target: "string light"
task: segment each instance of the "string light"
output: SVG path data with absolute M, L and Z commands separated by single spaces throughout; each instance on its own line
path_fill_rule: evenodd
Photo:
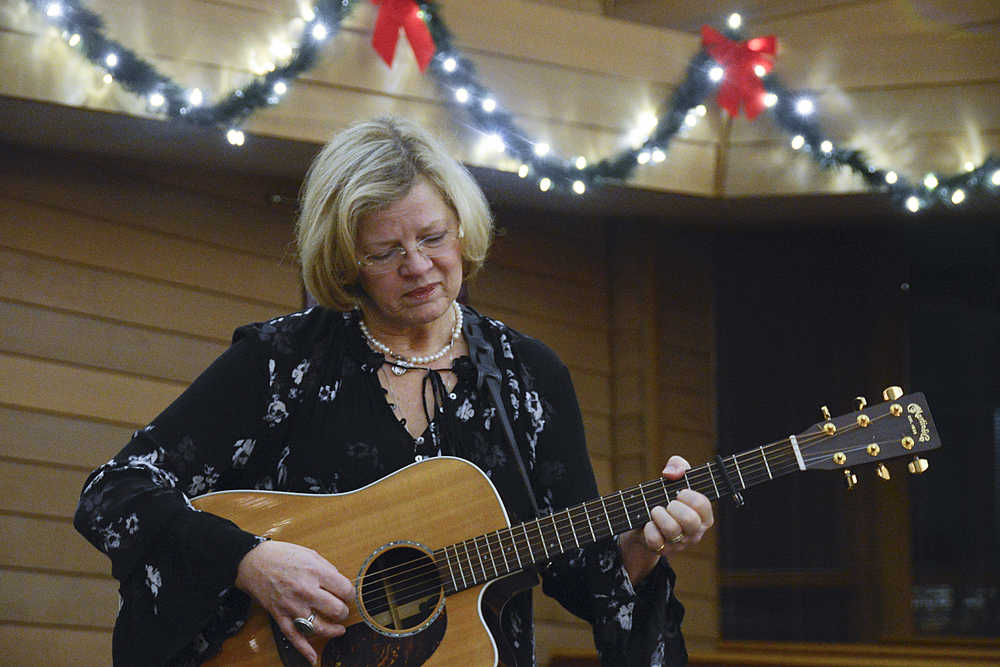
M 762 64 L 758 64 L 754 66 L 754 72 L 759 78 L 763 78 L 767 74 L 767 70 Z
M 456 59 L 452 57 L 447 57 L 444 61 L 442 66 L 445 71 L 449 73 L 455 72 L 457 68 L 457 63 Z
M 470 92 L 465 88 L 458 88 L 455 92 L 455 98 L 459 103 L 464 104 L 468 102 L 470 98 Z
M 969 161 L 966 161 L 963 166 L 965 172 L 971 172 L 975 170 L 975 166 L 973 162 Z
M 666 156 L 665 152 L 658 148 L 657 148 L 652 151 L 651 157 L 653 162 L 658 163 L 665 161 Z
M 149 97 L 149 104 L 154 108 L 158 108 L 162 106 L 165 102 L 165 98 L 162 93 L 157 92 L 153 92 Z
M 919 199 L 915 196 L 911 196 L 906 199 L 905 205 L 908 210 L 914 213 L 919 212 L 921 204 Z
M 764 94 L 763 101 L 765 106 L 769 108 L 773 107 L 777 104 L 778 100 L 778 96 L 771 92 L 769 92 Z
M 959 188 L 954 191 L 951 196 L 950 200 L 954 205 L 958 205 L 962 203 L 966 198 L 966 194 L 963 189 Z
M 741 27 L 742 23 L 742 16 L 738 13 L 732 13 L 727 20 L 727 25 L 733 30 L 737 30 Z
M 202 91 L 198 88 L 194 88 L 189 92 L 188 96 L 188 100 L 191 105 L 197 107 L 201 106 L 204 100 L 204 96 Z
M 523 179 L 527 177 L 530 171 L 530 167 L 526 164 L 521 164 L 518 170 L 519 177 Z
M 637 156 L 637 160 L 638 164 L 643 165 L 647 164 L 651 160 L 651 155 L 649 151 L 641 151 Z
M 825 154 L 829 155 L 833 150 L 833 146 L 832 142 L 828 140 L 824 140 L 820 145 L 820 150 Z
M 547 177 L 543 177 L 539 182 L 539 189 L 543 192 L 547 192 L 551 187 L 552 183 L 551 179 Z
M 550 152 L 550 148 L 549 144 L 545 143 L 539 143 L 534 145 L 533 152 L 539 157 L 543 157 Z
M 709 70 L 708 74 L 710 81 L 718 83 L 723 79 L 724 75 L 724 69 L 720 66 L 714 66 Z
M 241 130 L 235 129 L 229 129 L 226 134 L 226 138 L 229 143 L 234 146 L 240 146 L 244 145 L 245 139 L 244 133 Z
M 81 37 L 79 33 L 73 33 L 68 40 L 69 47 L 76 47 L 81 41 Z
M 492 113 L 497 108 L 497 102 L 493 98 L 487 97 L 481 101 L 481 106 L 484 111 L 488 113 Z
M 582 156 L 578 156 L 575 161 L 575 167 L 579 170 L 584 170 L 587 166 L 587 162 L 586 158 Z M 994 176 L 996 177 L 1000 172 L 999 170 Z
M 813 101 L 808 98 L 801 98 L 796 101 L 795 108 L 796 112 L 802 116 L 806 116 L 810 115 L 814 112 L 815 108 Z
M 990 182 L 995 186 L 1000 186 L 1000 168 L 999 170 L 994 171 L 991 177 Z
M 805 138 L 801 135 L 795 135 L 791 141 L 791 146 L 794 150 L 798 150 L 802 148 L 805 144 Z
M 118 64 L 119 59 L 117 54 L 113 52 L 106 54 L 104 61 L 108 68 L 115 68 Z
M 60 3 L 52 2 L 47 5 L 45 11 L 46 15 L 50 18 L 60 18 L 63 14 L 63 9 Z
M 896 183 L 898 180 L 898 174 L 894 171 L 890 171 L 885 174 L 884 179 L 886 183 L 891 185 Z
M 317 41 L 321 41 L 325 40 L 329 33 L 328 29 L 325 25 L 321 23 L 316 23 L 313 27 L 311 31 L 311 36 Z
M 584 194 L 586 190 L 586 186 L 583 181 L 579 180 L 573 181 L 572 188 L 576 194 L 580 195 Z
M 272 89 L 275 94 L 280 96 L 285 94 L 288 90 L 287 85 L 284 81 L 280 81 L 275 82 Z
M 929 173 L 924 177 L 923 183 L 926 189 L 931 190 L 937 187 L 939 182 L 935 174 Z

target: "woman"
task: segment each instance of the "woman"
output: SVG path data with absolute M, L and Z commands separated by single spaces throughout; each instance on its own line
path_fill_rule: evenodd
M 531 502 L 494 406 L 478 388 L 462 321 L 479 315 L 456 302 L 462 284 L 481 268 L 492 238 L 492 221 L 484 196 L 467 171 L 418 126 L 389 116 L 348 128 L 321 151 L 307 175 L 297 230 L 305 284 L 322 306 L 235 330 L 233 345 L 170 406 L 86 482 L 75 521 L 76 528 L 111 558 L 113 575 L 121 581 L 122 604 L 115 630 L 114 653 L 118 664 L 196 664 L 216 652 L 224 639 L 238 631 L 253 598 L 269 613 L 288 641 L 313 664 L 319 659 L 306 636 L 339 637 L 356 590 L 345 572 L 316 552 L 294 544 L 264 540 L 217 516 L 192 510 L 188 498 L 219 489 L 271 489 L 312 493 L 340 493 L 363 487 L 415 461 L 444 454 L 470 459 L 488 475 L 515 519 L 532 519 Z M 713 520 L 710 502 L 701 494 L 686 490 L 642 528 L 570 552 L 545 566 L 543 590 L 593 625 L 595 642 L 605 664 L 678 664 L 687 659 L 679 628 L 683 611 L 673 594 L 673 574 L 663 556 L 698 542 Z M 598 496 L 586 453 L 581 418 L 567 370 L 548 347 L 493 320 L 481 318 L 481 329 L 502 375 L 502 399 L 541 512 L 548 513 Z M 521 665 L 534 663 L 530 594 L 521 593 L 504 609 L 502 623 Z M 688 467 L 682 458 L 672 456 L 663 474 L 675 480 Z

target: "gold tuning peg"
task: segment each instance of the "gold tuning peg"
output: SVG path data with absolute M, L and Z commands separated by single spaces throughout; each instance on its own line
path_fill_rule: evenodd
M 827 406 L 823 405 L 825 406 L 821 406 L 821 412 L 823 419 L 827 421 L 831 420 L 831 414 Z
M 901 387 L 897 386 L 890 386 L 883 390 L 883 399 L 886 401 L 891 401 L 899 399 L 904 393 Z
M 891 475 L 888 469 L 884 464 L 880 463 L 876 468 L 876 473 L 878 477 L 884 480 L 888 480 L 891 479 Z
M 848 492 L 852 490 L 858 485 L 858 478 L 851 470 L 847 469 L 844 472 L 844 477 Z
M 925 473 L 929 467 L 927 459 L 916 456 L 908 463 L 908 469 L 911 474 L 917 475 Z

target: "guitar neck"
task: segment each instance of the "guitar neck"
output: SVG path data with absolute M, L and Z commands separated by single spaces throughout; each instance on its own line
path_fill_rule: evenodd
M 642 526 L 649 521 L 651 508 L 664 506 L 685 489 L 697 490 L 713 501 L 740 493 L 747 488 L 805 468 L 794 440 L 788 442 L 764 446 L 713 461 L 689 470 L 680 480 L 672 481 L 659 478 L 526 522 L 444 547 L 435 552 L 435 563 L 448 595 L 498 578 L 532 565 L 544 562 L 563 553 Z

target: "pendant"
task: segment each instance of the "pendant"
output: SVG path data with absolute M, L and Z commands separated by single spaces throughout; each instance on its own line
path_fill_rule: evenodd
M 390 367 L 393 374 L 397 376 L 402 376 L 407 372 L 408 368 L 402 366 L 396 365 L 391 365 Z

